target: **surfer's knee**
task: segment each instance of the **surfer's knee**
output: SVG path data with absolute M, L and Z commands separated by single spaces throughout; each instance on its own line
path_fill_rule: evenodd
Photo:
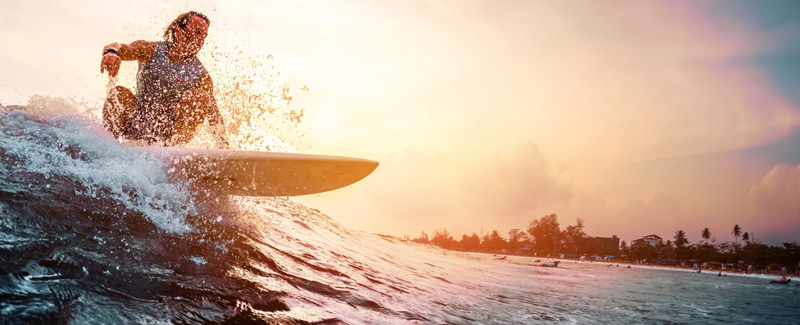
M 108 130 L 117 138 L 122 134 L 124 127 L 132 118 L 136 104 L 136 99 L 133 93 L 128 88 L 121 86 L 117 86 L 110 91 L 104 103 L 102 114 L 103 116 L 103 125 Z
M 209 94 L 205 91 L 199 88 L 195 88 L 185 93 L 177 107 L 175 109 L 175 116 L 178 121 L 185 120 L 199 120 L 201 121 L 205 118 L 207 109 L 211 100 L 212 100 Z
M 179 104 L 174 111 L 175 118 L 174 133 L 172 140 L 173 144 L 181 144 L 187 142 L 193 138 L 196 129 L 205 119 L 208 114 L 207 112 L 211 99 L 211 95 L 198 87 L 185 93 Z
M 203 108 L 207 106 L 211 100 L 211 96 L 204 90 L 198 87 L 190 91 L 187 98 L 191 101 L 192 106 L 199 108 Z

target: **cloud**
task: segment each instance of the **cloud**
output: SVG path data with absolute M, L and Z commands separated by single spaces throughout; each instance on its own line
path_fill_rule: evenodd
M 573 193 L 571 186 L 558 181 L 551 173 L 547 159 L 533 142 L 525 142 L 518 145 L 513 149 L 505 154 L 497 154 L 486 157 L 484 161 L 474 164 L 467 177 L 461 181 L 464 200 L 470 202 L 480 211 L 494 215 L 506 216 L 523 215 L 530 211 L 541 208 L 546 208 L 556 203 L 566 203 L 572 197 Z
M 795 166 L 785 165 L 777 165 L 756 184 L 751 188 L 748 200 L 750 221 L 756 224 L 756 229 L 765 231 L 759 239 L 770 241 L 772 237 L 785 239 L 787 237 L 796 238 L 800 237 L 800 188 L 800 165 Z

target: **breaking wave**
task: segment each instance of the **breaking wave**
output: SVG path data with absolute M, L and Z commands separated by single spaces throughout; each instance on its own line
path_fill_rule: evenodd
M 437 323 L 522 324 L 551 321 L 579 323 L 796 322 L 797 287 L 772 287 L 752 279 L 723 278 L 674 272 L 640 270 L 572 263 L 560 268 L 533 267 L 529 258 L 514 257 L 501 261 L 488 255 L 451 252 L 390 237 L 349 230 L 319 211 L 279 198 L 215 197 L 192 192 L 189 185 L 168 176 L 163 162 L 143 156 L 118 143 L 94 121 L 77 115 L 45 115 L 0 106 L 0 323 L 247 323 L 332 324 Z

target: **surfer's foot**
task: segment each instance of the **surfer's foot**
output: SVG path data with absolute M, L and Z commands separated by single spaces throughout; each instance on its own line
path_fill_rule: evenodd
M 103 126 L 112 133 L 116 139 L 122 135 L 124 127 L 132 118 L 136 104 L 136 98 L 130 90 L 122 86 L 116 86 L 110 93 L 104 104 L 103 111 Z

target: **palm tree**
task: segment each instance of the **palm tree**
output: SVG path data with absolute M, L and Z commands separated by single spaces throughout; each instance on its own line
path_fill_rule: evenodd
M 749 244 L 750 237 L 749 233 L 745 232 L 742 237 L 746 244 Z
M 682 230 L 678 230 L 675 234 L 674 239 L 675 239 L 674 244 L 675 242 L 676 247 L 682 247 L 688 243 L 685 232 Z
M 709 238 L 710 240 L 711 234 L 709 228 L 704 228 L 701 235 L 704 240 L 705 238 L 706 244 L 708 244 Z
M 738 224 L 734 224 L 736 225 L 733 228 L 732 234 L 733 234 L 735 238 L 735 241 L 738 245 L 738 238 L 741 234 L 741 228 Z

